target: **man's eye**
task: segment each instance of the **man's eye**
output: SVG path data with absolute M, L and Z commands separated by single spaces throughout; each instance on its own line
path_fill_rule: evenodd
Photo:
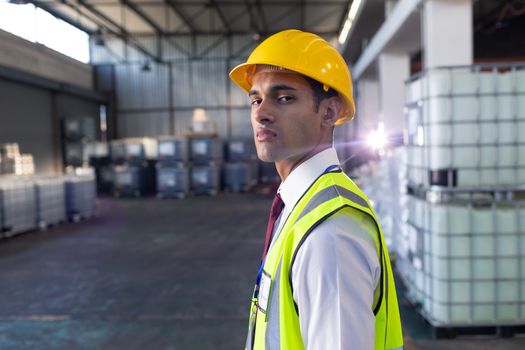
M 261 103 L 261 99 L 252 99 L 250 102 L 251 105 L 254 106 L 259 105 Z
M 280 103 L 284 103 L 292 101 L 294 98 L 291 96 L 281 96 L 277 98 Z

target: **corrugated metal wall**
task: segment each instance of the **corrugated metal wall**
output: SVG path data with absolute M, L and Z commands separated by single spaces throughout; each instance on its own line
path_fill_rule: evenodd
M 59 141 L 61 137 L 60 126 L 56 121 L 68 116 L 90 117 L 95 119 L 95 126 L 98 121 L 100 104 L 80 97 L 59 93 L 40 87 L 36 87 L 26 83 L 18 83 L 0 78 L 0 143 L 8 143 L 15 142 L 19 144 L 21 153 L 29 153 L 33 155 L 36 173 L 53 175 L 61 171 L 61 149 Z
M 182 136 L 187 132 L 191 123 L 194 108 L 205 108 L 209 117 L 216 122 L 219 134 L 222 138 L 235 137 L 252 137 L 248 96 L 228 79 L 228 72 L 235 66 L 245 61 L 257 43 L 249 36 L 188 36 L 167 37 L 159 41 L 153 36 L 139 38 L 140 45 L 155 54 L 160 53 L 164 64 L 158 64 L 149 60 L 151 70 L 146 72 L 141 69 L 147 59 L 135 48 L 123 45 L 120 40 L 106 39 L 106 46 L 92 46 L 92 62 L 99 65 L 110 64 L 115 66 L 117 117 L 117 137 L 173 135 Z M 348 145 L 351 131 L 349 125 L 336 128 L 335 141 L 341 161 L 351 156 Z
M 251 137 L 248 99 L 245 93 L 229 81 L 228 72 L 236 65 L 244 61 L 257 43 L 249 36 L 235 36 L 229 37 L 216 35 L 217 36 L 182 36 L 163 38 L 160 42 L 154 37 L 143 37 L 139 39 L 140 45 L 152 53 L 160 53 L 163 64 L 159 64 L 147 59 L 136 49 L 117 40 L 107 38 L 104 46 L 92 45 L 92 59 L 94 65 L 111 64 L 115 66 L 115 72 L 117 100 L 117 137 L 173 135 L 182 135 L 188 130 L 194 108 L 204 108 L 211 119 L 216 121 L 220 136 L 226 138 L 231 136 L 242 137 Z M 146 72 L 142 68 L 148 60 L 151 70 Z

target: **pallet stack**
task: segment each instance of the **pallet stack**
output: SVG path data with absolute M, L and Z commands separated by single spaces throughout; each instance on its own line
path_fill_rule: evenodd
M 178 138 L 170 136 L 158 138 L 158 159 L 156 168 L 157 174 L 157 198 L 185 198 L 188 194 L 190 190 L 190 167 L 188 161 L 188 140 L 184 138 Z
M 15 177 L 0 178 L 0 233 L 2 238 L 10 237 L 21 233 L 35 229 L 37 226 L 37 218 L 36 193 L 34 185 L 29 181 L 18 179 Z
M 46 229 L 50 226 L 57 225 L 66 221 L 67 220 L 66 205 L 65 179 L 62 177 L 36 177 L 33 181 L 36 192 L 37 226 L 42 230 Z M 90 198 L 90 199 L 94 206 L 95 198 Z
M 198 134 L 194 134 L 189 138 L 191 166 L 191 188 L 193 193 L 199 195 L 216 195 L 220 189 L 220 171 L 223 158 L 223 147 L 222 142 L 217 136 L 213 135 L 206 136 Z
M 280 178 L 275 166 L 275 164 L 271 162 L 267 162 L 259 161 L 259 179 L 260 183 L 265 184 L 273 184 L 278 183 L 280 182 Z
M 112 193 L 113 189 L 113 172 L 111 164 L 109 145 L 107 142 L 87 142 L 84 148 L 84 159 L 87 159 L 90 167 L 94 168 L 97 185 L 97 192 L 107 194 Z
M 96 141 L 96 135 L 95 120 L 92 118 L 71 116 L 63 118 L 62 123 L 63 155 L 63 162 L 65 167 L 80 167 L 87 166 L 89 159 L 85 159 L 86 153 L 85 151 L 86 143 Z
M 66 212 L 69 220 L 73 222 L 78 222 L 93 217 L 96 213 L 96 181 L 94 173 L 89 173 L 87 170 L 85 173 L 65 176 L 64 180 L 65 184 L 65 194 Z
M 252 189 L 258 182 L 258 166 L 257 157 L 253 140 L 249 139 L 231 139 L 226 144 L 227 161 L 223 164 L 223 181 L 225 190 L 233 192 L 246 192 Z
M 442 329 L 471 330 L 479 331 L 484 327 L 510 328 L 525 323 L 525 193 L 523 187 L 525 176 L 525 65 L 485 66 L 453 67 L 427 71 L 407 83 L 408 144 L 406 148 L 407 156 L 408 192 L 406 196 L 408 208 L 402 229 L 397 240 L 408 242 L 404 249 L 397 248 L 399 257 L 397 266 L 408 288 L 410 299 L 421 307 L 421 314 L 433 325 L 437 335 Z
M 158 147 L 156 139 L 150 138 L 128 138 L 126 139 L 115 140 L 111 142 L 111 156 L 113 167 L 113 194 L 115 197 L 126 196 L 138 197 L 153 194 L 156 188 L 155 167 Z

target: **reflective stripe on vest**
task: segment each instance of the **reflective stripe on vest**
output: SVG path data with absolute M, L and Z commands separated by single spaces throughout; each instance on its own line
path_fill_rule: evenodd
M 378 221 L 366 197 L 352 181 L 341 171 L 322 174 L 306 192 L 293 209 L 267 255 L 263 268 L 265 273 L 271 277 L 271 285 L 266 312 L 257 309 L 258 297 L 254 295 L 250 320 L 250 327 L 254 332 L 249 331 L 246 349 L 282 349 L 299 350 L 304 348 L 300 331 L 299 318 L 293 298 L 291 271 L 297 251 L 313 229 L 335 213 L 348 208 L 353 208 L 370 215 L 376 224 L 379 243 L 378 258 L 381 266 L 380 289 L 380 296 L 374 308 L 375 322 L 375 349 L 402 349 L 403 344 L 401 326 L 392 272 L 387 251 Z

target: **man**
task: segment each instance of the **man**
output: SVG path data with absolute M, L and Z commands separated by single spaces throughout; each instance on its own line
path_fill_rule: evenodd
M 325 41 L 316 35 L 295 30 L 287 30 L 269 37 L 255 49 L 246 62 L 234 68 L 230 74 L 231 79 L 249 94 L 252 109 L 251 118 L 258 156 L 263 161 L 274 162 L 282 181 L 272 207 L 263 257 L 253 295 L 246 349 L 397 349 L 403 346 L 397 299 L 388 255 L 377 219 L 366 197 L 342 171 L 335 150 L 332 146 L 334 127 L 352 119 L 354 114 L 351 77 L 346 64 L 338 52 Z

